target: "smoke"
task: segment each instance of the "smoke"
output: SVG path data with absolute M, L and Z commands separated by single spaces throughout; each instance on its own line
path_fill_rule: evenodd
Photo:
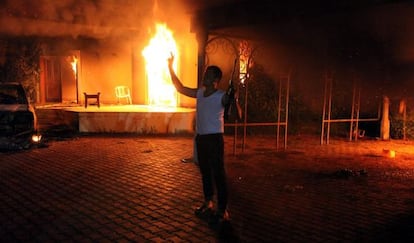
M 186 11 L 185 6 L 179 5 L 180 1 L 168 0 L 65 0 L 61 1 L 41 0 L 34 1 L 26 0 L 6 0 L 0 2 L 0 23 L 2 27 L 0 31 L 0 35 L 32 36 L 30 35 L 51 36 L 59 36 L 66 35 L 77 36 L 82 35 L 90 37 L 102 38 L 130 33 L 132 31 L 138 34 L 146 32 L 149 26 L 153 26 L 157 19 L 174 22 L 173 24 L 178 25 Z
M 377 38 L 383 40 L 392 50 L 393 55 L 392 58 L 397 62 L 414 62 L 414 46 L 411 44 L 414 43 L 414 15 L 412 14 L 414 9 L 414 4 L 410 3 L 394 5 L 386 6 L 379 8 L 375 15 L 366 15 L 366 21 L 371 31 Z

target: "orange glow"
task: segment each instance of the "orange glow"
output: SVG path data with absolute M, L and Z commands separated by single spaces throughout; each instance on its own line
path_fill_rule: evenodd
M 239 72 L 239 79 L 242 84 L 244 84 L 247 78 L 247 62 L 246 58 L 240 55 L 239 64 L 240 65 Z
M 148 86 L 148 105 L 165 106 L 170 106 L 177 107 L 177 93 L 171 81 L 167 64 L 167 60 L 172 53 L 175 57 L 175 64 L 178 63 L 179 58 L 176 43 L 171 32 L 165 24 L 156 24 L 156 33 L 142 52 L 146 63 L 146 70 Z M 176 69 L 175 65 L 174 69 Z
M 396 152 L 395 150 L 383 149 L 383 151 L 384 155 L 390 158 L 395 158 L 396 156 Z
M 73 55 L 73 59 L 71 63 L 72 69 L 73 70 L 75 75 L 77 74 L 77 64 L 78 60 L 75 55 L 74 57 Z
M 42 136 L 39 134 L 36 134 L 32 135 L 32 141 L 35 143 L 37 143 L 41 141 Z
M 252 52 L 250 44 L 246 41 L 243 41 L 239 43 L 239 77 L 240 83 L 244 85 L 248 77 L 248 66 L 252 65 L 251 64 L 249 59 L 251 54 L 250 53 Z

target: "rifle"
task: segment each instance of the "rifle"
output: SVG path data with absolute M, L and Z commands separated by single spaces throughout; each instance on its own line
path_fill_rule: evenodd
M 235 60 L 231 77 L 229 81 L 229 85 L 228 89 L 226 93 L 228 97 L 228 100 L 226 104 L 225 103 L 224 118 L 226 120 L 228 120 L 232 112 L 236 111 L 236 120 L 241 122 L 242 116 L 241 108 L 238 102 L 238 99 L 236 95 L 236 90 L 234 86 L 233 80 L 236 68 L 237 62 L 237 57 Z

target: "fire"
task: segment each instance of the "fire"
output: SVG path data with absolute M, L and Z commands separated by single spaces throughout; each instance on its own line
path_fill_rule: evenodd
M 75 75 L 77 74 L 77 66 L 78 58 L 77 60 L 76 56 L 71 57 L 73 58 L 73 59 L 71 63 L 72 69 Z
M 149 105 L 166 106 L 177 106 L 177 93 L 171 81 L 168 69 L 167 62 L 168 57 L 172 54 L 175 56 L 176 64 L 178 60 L 178 56 L 177 47 L 172 33 L 165 24 L 156 24 L 156 33 L 142 52 L 146 63 L 146 70 L 148 86 L 148 101 Z

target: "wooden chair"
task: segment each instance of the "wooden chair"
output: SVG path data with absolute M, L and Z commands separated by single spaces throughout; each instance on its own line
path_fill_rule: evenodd
M 86 109 L 88 105 L 88 99 L 96 99 L 96 103 L 99 108 L 100 106 L 100 92 L 93 94 L 88 94 L 85 92 L 84 91 L 85 107 Z

